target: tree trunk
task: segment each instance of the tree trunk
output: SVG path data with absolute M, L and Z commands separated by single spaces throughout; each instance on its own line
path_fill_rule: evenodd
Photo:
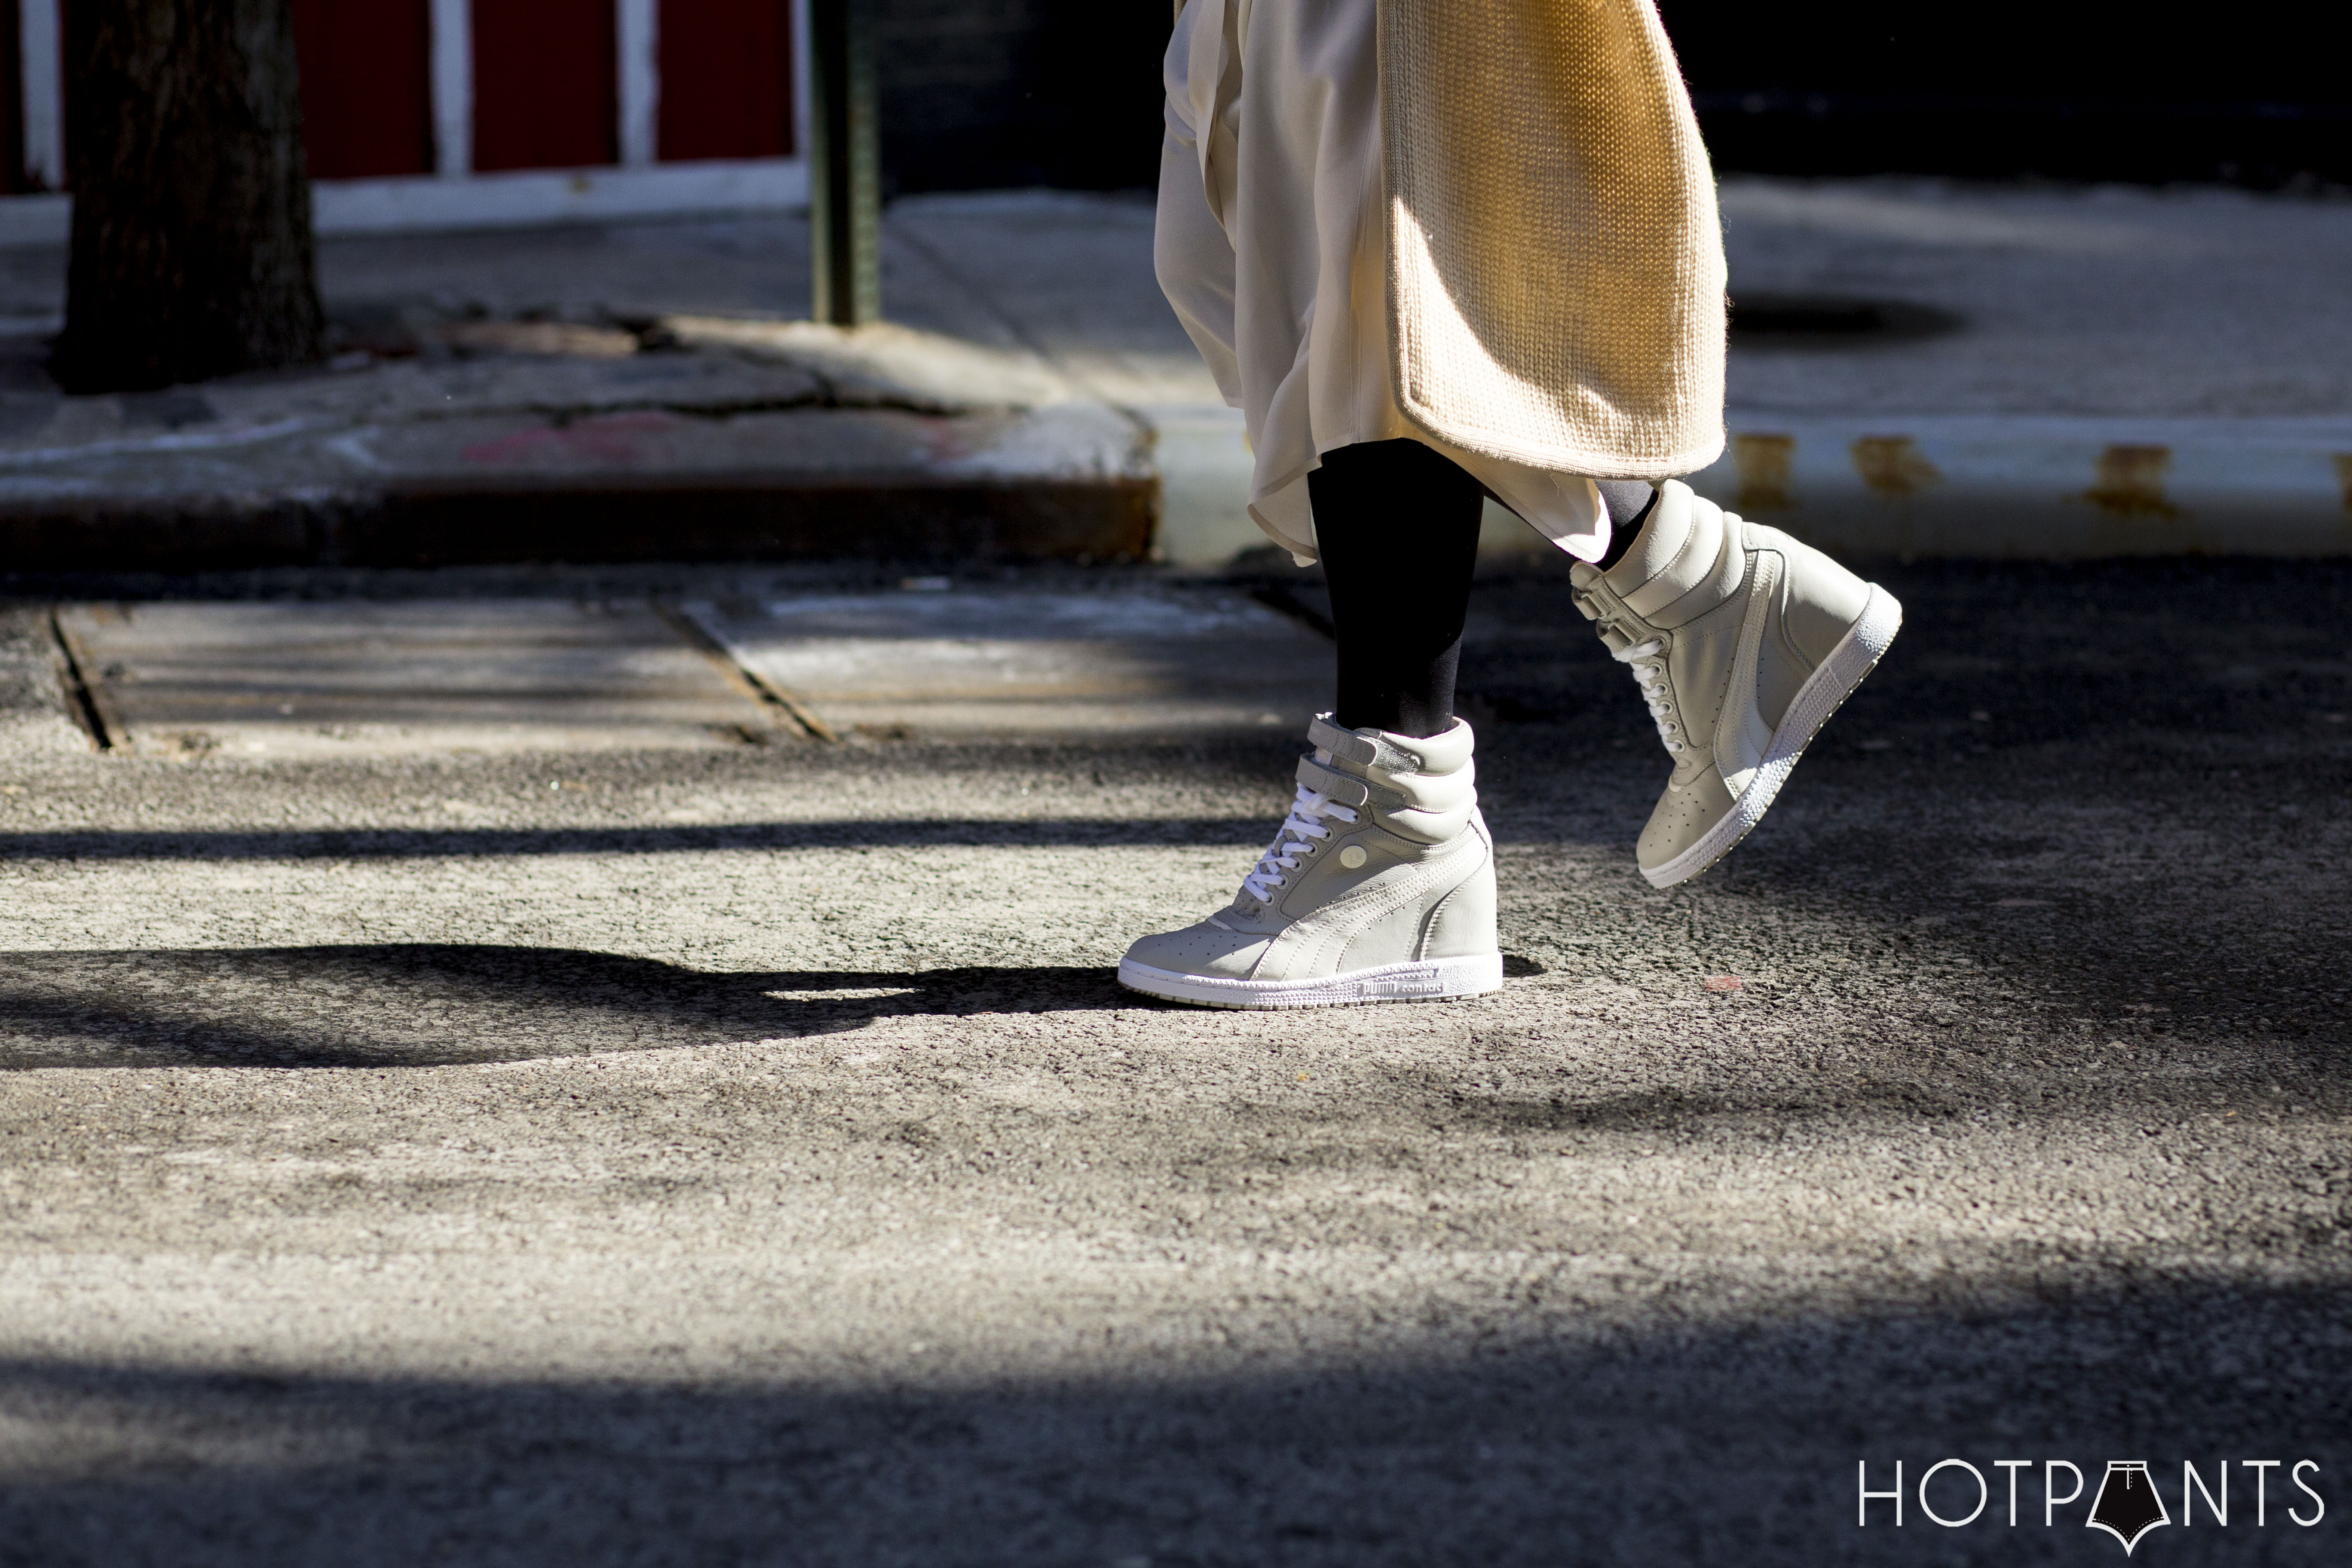
M 242 371 L 316 362 L 323 354 L 324 323 L 318 290 L 290 0 L 77 0 L 63 7 L 68 175 L 74 191 L 66 327 L 53 355 L 53 373 L 68 392 L 144 390 Z

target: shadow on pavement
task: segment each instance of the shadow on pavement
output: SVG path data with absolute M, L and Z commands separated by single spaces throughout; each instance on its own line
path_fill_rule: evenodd
M 1117 985 L 1112 967 L 990 966 L 896 972 L 705 973 L 654 960 L 569 949 L 456 944 L 383 944 L 263 949 L 16 952 L 0 955 L 0 1069 L 52 1067 L 426 1067 L 701 1046 L 851 1030 L 881 1016 L 1087 1011 L 1145 1005 Z
M 2162 1276 L 2096 1292 L 1956 1286 L 1915 1300 L 1776 1321 L 1628 1328 L 1607 1308 L 1579 1316 L 1573 1290 L 1612 1289 L 1602 1270 L 1521 1312 L 1521 1342 L 1400 1352 L 1328 1354 L 1303 1365 L 1173 1372 L 1160 1375 L 940 1374 L 939 1350 L 841 1380 L 759 1367 L 709 1380 L 464 1380 L 237 1373 L 27 1359 L 0 1364 L 0 1419 L 13 1433 L 0 1500 L 0 1561 L 59 1568 L 83 1564 L 595 1565 L 611 1563 L 990 1564 L 1725 1564 L 2120 1563 L 2116 1542 L 2083 1525 L 2109 1459 L 2146 1461 L 2175 1521 L 2154 1543 L 2168 1564 L 2342 1563 L 2352 1426 L 2340 1395 L 2352 1364 L 2335 1293 L 2247 1279 Z M 1919 1514 L 1917 1478 L 1946 1457 L 1968 1459 L 1989 1479 L 1990 1504 L 1972 1524 L 1939 1529 Z M 2233 1470 L 2230 1522 L 2179 1527 L 2183 1459 Z M 1884 1489 L 1901 1459 L 1909 1493 L 1901 1529 L 1885 1501 L 1857 1529 L 1856 1462 Z M 2044 1526 L 2042 1460 L 2078 1466 L 2085 1489 Z M 1977 1501 L 1965 1472 L 1946 1471 L 1930 1500 L 1949 1519 Z M 2273 1459 L 2262 1524 L 2242 1459 Z M 2003 1499 L 2002 1458 L 2025 1459 L 2013 1527 Z M 2312 1528 L 2313 1500 L 2286 1479 L 2299 1459 L 2327 1509 Z
M 550 947 L 415 943 L 275 948 L 26 952 L 0 954 L 0 1071 L 53 1068 L 417 1068 L 570 1058 L 804 1037 L 856 1030 L 878 1019 L 1168 1009 L 1117 985 L 1114 966 L 986 965 L 903 971 L 706 972 L 641 957 Z M 2159 1121 L 2218 1112 L 2217 1088 L 2250 1118 L 2336 1111 L 2352 1103 L 2352 1047 L 2336 1030 L 2151 1033 L 2087 1049 L 2038 1018 L 1961 1030 L 1948 1017 L 1884 1015 L 1872 1026 L 1818 1029 L 1800 1051 L 1752 1049 L 1745 1041 L 1761 1009 L 1802 1022 L 1811 1009 L 1798 996 L 1714 1020 L 1652 1012 L 1625 1025 L 1633 1037 L 1671 1036 L 1685 1065 L 1675 1087 L 1628 1091 L 1609 1078 L 1530 1067 L 1507 1085 L 1468 1085 L 1439 1068 L 1374 1068 L 1388 1089 L 1352 1122 L 1397 1111 L 1465 1131 L 1550 1134 L 1769 1132 L 1803 1121 L 1945 1122 L 1983 1115 L 2102 1119 L 2119 1112 Z M 1502 1045 L 1531 1017 L 1465 1003 L 1460 1021 Z M 1517 982 L 1543 984 L 1544 965 L 1515 956 L 1506 965 Z
M 61 830 L 0 834 L 0 860 L 228 861 L 549 856 L 913 847 L 1262 846 L 1278 817 L 1183 818 L 1138 817 L 864 820 L 613 827 L 294 829 L 290 830 Z

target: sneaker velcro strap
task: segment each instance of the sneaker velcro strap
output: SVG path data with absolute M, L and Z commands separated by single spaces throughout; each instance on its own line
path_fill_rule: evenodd
M 1328 715 L 1318 715 L 1310 724 L 1308 739 L 1312 744 L 1338 759 L 1352 762 L 1360 765 L 1369 765 L 1378 759 L 1378 748 L 1375 742 L 1331 722 Z
M 1324 766 L 1315 762 L 1312 757 L 1302 757 L 1298 764 L 1296 776 L 1298 783 L 1343 805 L 1360 807 L 1370 800 L 1370 788 L 1364 781 Z
M 1621 587 L 1621 596 L 1628 611 L 1646 621 L 1718 575 L 1727 543 L 1723 510 L 1713 501 L 1691 495 L 1678 509 L 1687 524 L 1680 532 L 1680 546 L 1670 559 L 1653 562 L 1644 553 L 1645 576 L 1631 588 Z M 1696 606 L 1699 611 L 1709 607 L 1720 598 Z M 1666 510 L 1662 500 L 1661 514 Z

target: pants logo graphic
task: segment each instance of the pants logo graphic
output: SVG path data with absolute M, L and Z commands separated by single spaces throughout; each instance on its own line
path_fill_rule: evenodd
M 2127 1557 L 2147 1531 L 2171 1522 L 2168 1509 L 2151 1481 L 2147 1461 L 2110 1460 L 2087 1521 L 2088 1527 L 2106 1531 L 2122 1543 Z
M 2316 1459 L 2192 1459 L 2180 1462 L 2178 1515 L 2166 1500 L 2171 1479 L 2148 1459 L 2108 1460 L 2085 1517 L 2075 1515 L 2089 1479 L 2084 1468 L 2065 1458 L 1991 1458 L 1988 1467 L 1999 1479 L 1965 1458 L 1948 1457 L 1907 1476 L 1905 1460 L 1892 1461 L 1891 1485 L 1874 1486 L 1872 1460 L 1857 1462 L 1856 1525 L 1906 1525 L 1906 1503 L 1916 1510 L 1909 1520 L 1948 1529 L 2084 1526 L 2111 1535 L 2129 1557 L 2150 1531 L 2176 1523 L 2185 1530 L 2229 1529 L 2231 1525 L 2261 1531 L 2287 1523 L 2306 1530 L 2319 1526 L 2327 1513 Z M 2234 1510 L 2231 1498 L 2233 1474 L 2241 1484 Z M 1884 1480 L 1888 1466 L 1881 1460 L 1877 1475 Z

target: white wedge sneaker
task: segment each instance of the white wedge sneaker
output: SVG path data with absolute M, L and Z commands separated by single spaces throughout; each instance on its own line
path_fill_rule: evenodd
M 1121 984 L 1166 1000 L 1231 1008 L 1297 1008 L 1468 997 L 1500 988 L 1503 966 L 1496 935 L 1496 889 L 1492 840 L 1477 808 L 1471 727 L 1459 720 L 1443 735 L 1425 739 L 1338 728 L 1326 715 L 1309 728 L 1314 752 L 1298 763 L 1295 802 L 1280 831 L 1226 909 L 1192 926 L 1137 941 L 1119 965 Z
M 1894 596 L 1782 531 L 1742 520 L 1676 481 L 1667 481 L 1626 557 L 1606 572 L 1580 563 L 1571 570 L 1577 605 L 1617 658 L 1630 667 L 1675 766 L 1669 782 L 1637 844 L 1636 858 L 1644 879 L 1660 889 L 1685 881 L 1713 866 L 1759 824 L 1809 742 L 1884 656 L 1901 626 L 1901 607 Z

